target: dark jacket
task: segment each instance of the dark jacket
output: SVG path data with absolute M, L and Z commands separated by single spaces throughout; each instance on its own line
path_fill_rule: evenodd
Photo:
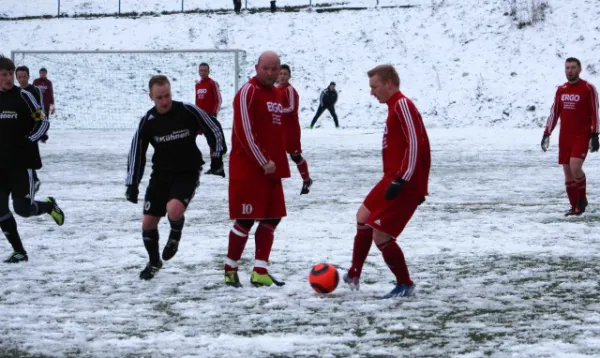
M 33 95 L 29 92 L 15 86 L 11 90 L 4 92 L 0 92 L 0 168 L 11 169 L 18 169 L 22 168 L 37 169 L 41 168 L 42 164 L 37 143 L 40 139 L 47 131 L 49 127 L 49 121 L 44 115 L 40 106 Z
M 336 90 L 334 89 L 332 90 L 328 87 L 322 91 L 320 97 L 320 105 L 324 107 L 327 107 L 334 106 L 337 101 L 338 95 Z

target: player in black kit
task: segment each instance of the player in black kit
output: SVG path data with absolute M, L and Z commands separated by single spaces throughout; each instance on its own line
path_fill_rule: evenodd
M 137 131 L 133 138 L 129 155 L 126 197 L 129 202 L 136 203 L 139 193 L 138 187 L 142 178 L 146 160 L 146 153 L 149 143 L 154 147 L 153 164 L 150 181 L 145 194 L 143 213 L 143 241 L 149 256 L 149 262 L 140 275 L 141 279 L 150 280 L 162 267 L 163 263 L 159 256 L 159 233 L 157 227 L 160 220 L 166 213 L 171 227 L 169 238 L 162 252 L 162 260 L 169 260 L 176 254 L 184 224 L 184 212 L 192 199 L 199 184 L 199 175 L 204 163 L 201 153 L 196 144 L 196 137 L 200 134 L 204 134 L 211 149 L 211 166 L 208 173 L 225 177 L 222 158 L 227 151 L 226 143 L 220 124 L 194 105 L 172 100 L 170 82 L 166 76 L 158 75 L 152 77 L 149 82 L 150 98 L 156 103 L 141 120 Z
M 43 105 L 43 93 L 40 88 L 29 83 L 30 75 L 29 68 L 25 66 L 20 66 L 15 69 L 16 77 L 20 87 L 33 95 L 37 102 L 42 108 L 42 112 L 47 113 Z M 42 183 L 38 178 L 37 171 L 33 168 L 32 173 L 34 181 L 34 188 L 36 195 Z M 44 143 L 48 140 L 48 135 L 44 134 L 39 140 Z M 38 121 L 36 125 L 41 125 L 42 121 Z
M 15 66 L 12 60 L 0 56 L 0 227 L 13 248 L 13 253 L 3 262 L 12 264 L 29 260 L 23 245 L 17 229 L 17 224 L 9 208 L 9 195 L 12 195 L 14 212 L 23 217 L 37 216 L 49 213 L 58 225 L 64 225 L 64 214 L 52 197 L 47 198 L 45 202 L 35 201 L 34 183 L 32 173 L 32 169 L 40 169 L 42 165 L 37 142 L 48 131 L 49 123 L 42 110 L 32 94 L 14 85 Z

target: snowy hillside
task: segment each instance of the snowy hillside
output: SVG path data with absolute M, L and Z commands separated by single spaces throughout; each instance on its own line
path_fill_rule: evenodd
M 283 61 L 292 65 L 294 83 L 301 95 L 301 119 L 306 125 L 313 115 L 319 90 L 335 80 L 341 93 L 337 108 L 344 126 L 351 127 L 369 127 L 380 121 L 385 109 L 377 105 L 369 95 L 365 72 L 376 64 L 388 62 L 398 66 L 404 92 L 414 98 L 430 126 L 461 126 L 470 124 L 516 126 L 535 126 L 543 122 L 548 112 L 556 85 L 564 81 L 562 66 L 565 57 L 578 56 L 584 64 L 583 77 L 598 83 L 600 27 L 596 26 L 599 11 L 592 0 L 578 1 L 578 13 L 573 13 L 573 5 L 551 0 L 543 21 L 518 30 L 516 17 L 528 17 L 527 10 L 519 9 L 518 16 L 511 16 L 511 1 L 450 0 L 442 2 L 419 2 L 413 8 L 376 9 L 317 14 L 313 12 L 212 15 L 186 14 L 137 18 L 63 19 L 0 22 L 5 40 L 0 43 L 0 52 L 7 54 L 15 49 L 65 50 L 239 48 L 248 52 L 247 76 L 253 72 L 253 61 L 264 49 L 275 49 L 281 54 Z M 59 109 L 72 105 L 61 100 L 69 90 L 69 83 L 56 83 Z M 136 116 L 119 120 L 133 124 L 149 104 L 128 102 L 128 107 L 136 107 Z M 118 83 L 118 74 L 107 71 L 106 76 L 117 76 L 112 80 Z M 219 81 L 228 81 L 217 73 L 213 74 Z M 59 69 L 50 67 L 50 72 L 55 76 Z M 195 72 L 189 74 L 191 82 L 196 78 Z

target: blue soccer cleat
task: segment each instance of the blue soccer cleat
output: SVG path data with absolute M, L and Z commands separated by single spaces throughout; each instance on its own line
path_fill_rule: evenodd
M 403 297 L 412 295 L 413 292 L 416 286 L 415 284 L 411 285 L 397 284 L 393 290 L 381 298 L 386 299 L 396 297 Z

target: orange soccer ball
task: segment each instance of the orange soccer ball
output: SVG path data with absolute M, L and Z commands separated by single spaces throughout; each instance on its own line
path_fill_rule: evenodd
M 319 263 L 313 267 L 309 274 L 309 282 L 311 286 L 316 292 L 321 294 L 333 292 L 336 288 L 339 282 L 339 275 L 337 269 L 334 265 L 325 263 Z

